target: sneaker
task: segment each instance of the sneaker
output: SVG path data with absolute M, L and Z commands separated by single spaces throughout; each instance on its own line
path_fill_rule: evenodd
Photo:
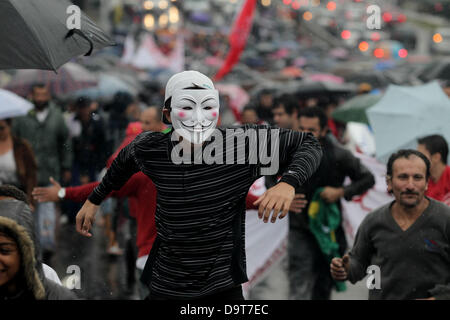
M 64 225 L 67 224 L 69 219 L 68 219 L 67 215 L 63 214 L 65 215 L 61 215 L 60 218 L 59 223 L 60 221 L 60 225 Z
M 121 255 L 123 254 L 123 250 L 121 249 L 116 245 L 112 246 L 107 249 L 107 253 L 111 255 Z

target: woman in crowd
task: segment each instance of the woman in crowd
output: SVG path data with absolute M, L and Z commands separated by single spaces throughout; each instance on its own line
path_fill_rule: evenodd
M 33 189 L 37 183 L 37 167 L 35 157 L 29 142 L 23 139 L 13 136 L 11 132 L 11 119 L 0 120 L 0 184 L 9 184 L 17 187 L 26 193 L 29 201 L 32 205 L 34 200 L 31 195 Z
M 23 201 L 16 199 L 19 198 L 26 199 L 24 194 L 20 197 L 14 195 L 18 193 L 20 196 L 21 191 L 11 186 L 2 186 L 0 192 L 0 301 L 5 300 L 68 300 L 77 299 L 76 295 L 66 288 L 47 278 L 42 263 L 38 260 L 39 247 L 36 243 L 33 215 L 28 205 Z

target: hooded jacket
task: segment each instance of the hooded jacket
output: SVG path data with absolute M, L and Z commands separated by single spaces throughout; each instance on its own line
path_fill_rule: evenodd
M 27 288 L 20 288 L 24 290 L 19 294 L 13 297 L 0 295 L 0 300 L 11 300 L 31 297 L 37 300 L 69 300 L 76 299 L 76 295 L 66 288 L 59 285 L 52 281 L 45 278 L 41 263 L 38 258 L 39 252 L 39 247 L 36 241 L 33 216 L 29 207 L 24 202 L 13 199 L 0 200 L 0 225 L 7 228 L 14 236 L 20 252 L 23 277 L 25 281 Z

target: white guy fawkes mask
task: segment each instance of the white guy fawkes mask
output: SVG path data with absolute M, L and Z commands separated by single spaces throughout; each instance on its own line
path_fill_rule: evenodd
M 185 139 L 194 144 L 201 144 L 209 138 L 216 128 L 219 116 L 219 94 L 217 90 L 213 89 L 177 89 L 172 95 L 170 116 L 175 131 Z

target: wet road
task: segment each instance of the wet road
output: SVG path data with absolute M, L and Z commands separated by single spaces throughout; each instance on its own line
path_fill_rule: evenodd
M 63 283 L 73 274 L 73 270 L 79 267 L 80 273 L 80 289 L 73 289 L 79 298 L 91 300 L 140 300 L 137 287 L 138 277 L 134 271 L 135 259 L 132 257 L 134 281 L 128 281 L 126 253 L 119 256 L 109 255 L 106 251 L 107 242 L 103 227 L 97 224 L 93 227 L 93 238 L 85 238 L 77 233 L 73 224 L 67 223 L 60 226 L 57 233 L 58 239 L 58 246 L 55 254 L 52 258 L 50 265 L 54 268 Z M 248 298 L 254 300 L 288 300 L 288 281 L 282 265 L 288 263 L 283 259 L 268 273 L 268 280 L 266 284 L 252 290 Z M 354 285 L 347 282 L 347 291 L 340 293 L 333 291 L 331 300 L 367 300 L 368 292 L 364 280 Z M 123 219 L 119 222 L 118 237 L 120 248 L 124 249 L 127 243 L 135 243 L 129 231 L 129 220 Z
M 256 300 L 289 300 L 289 285 L 287 275 L 287 259 L 286 256 L 278 262 L 270 271 L 262 282 L 249 292 L 249 299 Z M 366 278 L 354 285 L 347 281 L 346 282 L 347 289 L 343 292 L 338 292 L 333 289 L 331 296 L 331 300 L 368 300 L 368 290 L 366 286 Z
M 73 289 L 79 298 L 91 300 L 108 300 L 112 299 L 131 300 L 139 299 L 136 286 L 137 276 L 135 276 L 135 281 L 127 283 L 126 254 L 118 256 L 111 255 L 106 252 L 107 240 L 102 226 L 94 225 L 92 238 L 86 238 L 77 233 L 73 224 L 68 223 L 60 226 L 57 235 L 58 239 L 56 252 L 51 261 L 51 266 L 55 269 L 64 285 L 69 276 L 77 273 L 72 270 L 80 270 L 80 276 L 79 289 Z M 121 248 L 125 248 L 127 235 L 128 221 L 124 221 L 119 227 L 118 240 Z M 69 281 L 73 286 L 76 282 Z

